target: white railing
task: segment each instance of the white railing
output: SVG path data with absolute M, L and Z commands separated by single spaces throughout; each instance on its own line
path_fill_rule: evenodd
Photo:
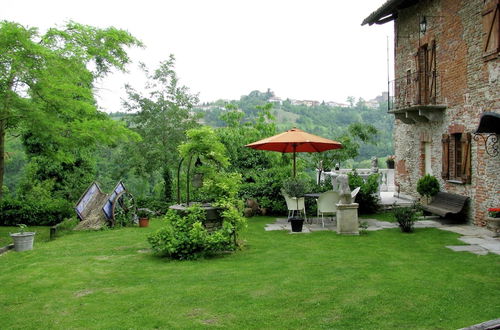
M 356 169 L 356 172 L 365 180 L 370 175 L 376 173 L 380 174 L 379 181 L 379 187 L 378 192 L 396 192 L 395 182 L 394 169 Z M 318 183 L 328 179 L 332 179 L 332 186 L 335 191 L 337 186 L 336 180 L 339 175 L 353 172 L 353 169 L 340 169 L 336 170 L 327 172 L 322 171 L 318 178 Z M 318 174 L 320 172 L 317 170 Z

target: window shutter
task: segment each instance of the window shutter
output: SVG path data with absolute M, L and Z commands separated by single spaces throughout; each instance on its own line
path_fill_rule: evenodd
M 428 80 L 428 89 L 427 89 L 429 96 L 429 103 L 434 104 L 436 104 L 437 89 L 436 86 L 437 81 L 436 58 L 436 45 L 435 40 L 433 40 L 431 45 L 430 52 L 428 59 L 428 65 L 427 63 L 428 70 L 427 74 L 429 75 Z
M 463 162 L 461 177 L 463 182 L 466 183 L 470 184 L 471 182 L 471 133 L 465 133 L 467 134 L 462 134 L 461 142 L 462 146 L 462 164 Z
M 447 134 L 443 134 L 442 137 L 442 172 L 441 174 L 443 179 L 449 179 L 449 148 L 450 136 Z
M 486 60 L 496 58 L 500 49 L 500 0 L 491 0 L 486 2 L 485 8 L 482 13 L 483 29 L 483 45 L 484 56 Z

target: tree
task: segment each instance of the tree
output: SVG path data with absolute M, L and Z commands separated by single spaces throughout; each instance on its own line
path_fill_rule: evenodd
M 100 29 L 71 22 L 61 29 L 51 28 L 44 34 L 40 34 L 36 28 L 27 28 L 13 22 L 1 21 L 0 26 L 0 200 L 3 194 L 3 183 L 5 163 L 5 142 L 6 134 L 30 135 L 31 140 L 36 140 L 40 146 L 50 141 L 50 145 L 42 151 L 44 155 L 62 163 L 75 161 L 76 157 L 72 151 L 82 146 L 90 146 L 99 143 L 111 143 L 121 138 L 127 139 L 135 136 L 122 125 L 109 119 L 98 112 L 93 94 L 94 83 L 114 69 L 124 70 L 126 64 L 130 61 L 125 50 L 126 46 L 141 46 L 140 42 L 126 31 L 114 28 Z
M 353 159 L 359 155 L 360 146 L 360 142 L 372 144 L 376 144 L 376 139 L 378 132 L 376 128 L 369 124 L 357 123 L 353 123 L 348 126 L 347 133 L 335 139 L 342 144 L 342 148 L 328 151 L 321 153 L 312 153 L 309 158 L 309 165 L 312 167 L 317 166 L 321 161 L 324 167 L 325 168 L 332 169 L 336 163 L 337 164 L 349 159 Z
M 129 111 L 138 113 L 132 119 L 133 127 L 143 138 L 142 142 L 137 145 L 136 153 L 140 154 L 134 165 L 140 172 L 149 174 L 151 176 L 156 172 L 160 171 L 164 182 L 164 196 L 166 200 L 171 200 L 172 194 L 171 170 L 177 166 L 178 158 L 177 146 L 186 139 L 186 131 L 197 126 L 197 117 L 191 113 L 192 108 L 198 101 L 198 96 L 190 93 L 189 88 L 179 84 L 178 78 L 174 69 L 175 63 L 175 57 L 171 54 L 169 59 L 160 63 L 159 67 L 152 74 L 143 63 L 141 67 L 148 80 L 146 87 L 148 95 L 144 95 L 137 91 L 129 85 L 125 86 L 128 98 L 124 103 L 124 107 Z

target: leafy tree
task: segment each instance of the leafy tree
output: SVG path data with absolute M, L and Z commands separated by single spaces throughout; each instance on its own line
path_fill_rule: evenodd
M 114 69 L 123 70 L 129 61 L 125 47 L 142 45 L 139 41 L 127 32 L 114 28 L 100 29 L 71 22 L 61 29 L 51 28 L 44 34 L 40 34 L 36 28 L 27 28 L 13 22 L 1 21 L 0 26 L 0 199 L 3 194 L 3 182 L 5 163 L 5 144 L 6 134 L 28 134 L 41 145 L 49 141 L 51 145 L 43 150 L 44 155 L 60 163 L 74 163 L 78 157 L 72 151 L 83 146 L 91 146 L 97 143 L 111 143 L 121 138 L 126 139 L 133 136 L 124 126 L 99 113 L 93 95 L 94 82 Z
M 179 84 L 178 78 L 174 69 L 175 63 L 175 57 L 171 54 L 169 59 L 160 63 L 159 67 L 151 73 L 143 63 L 141 67 L 147 78 L 146 90 L 148 94 L 144 95 L 127 84 L 126 89 L 128 99 L 124 103 L 125 108 L 130 112 L 138 112 L 131 119 L 133 128 L 143 137 L 142 142 L 136 144 L 126 151 L 128 155 L 133 155 L 134 159 L 133 166 L 135 166 L 139 173 L 145 173 L 152 177 L 157 173 L 161 173 L 164 183 L 164 197 L 167 201 L 172 199 L 172 169 L 177 167 L 179 159 L 177 148 L 186 138 L 186 131 L 198 126 L 197 117 L 190 111 L 198 101 L 198 96 L 191 94 L 188 87 Z
M 309 167 L 314 167 L 321 162 L 322 162 L 324 169 L 332 169 L 337 163 L 341 163 L 347 160 L 355 158 L 359 155 L 359 151 L 362 143 L 369 144 L 375 144 L 378 131 L 376 128 L 368 124 L 358 123 L 354 123 L 349 126 L 346 134 L 334 139 L 342 144 L 342 148 L 328 151 L 321 153 L 314 153 L 309 156 Z

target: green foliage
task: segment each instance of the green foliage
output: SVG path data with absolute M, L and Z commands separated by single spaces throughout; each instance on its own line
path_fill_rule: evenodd
M 417 192 L 422 196 L 426 196 L 427 198 L 431 197 L 435 195 L 439 192 L 440 188 L 438 180 L 433 176 L 427 173 L 424 177 L 420 178 L 417 182 Z
M 180 260 L 189 260 L 211 255 L 225 251 L 232 250 L 236 247 L 232 241 L 234 226 L 228 222 L 224 222 L 222 228 L 210 234 L 203 226 L 203 222 L 205 219 L 205 211 L 198 206 L 194 206 L 187 209 L 186 214 L 182 216 L 170 209 L 165 218 L 167 225 L 148 237 L 148 241 L 157 254 Z
M 28 226 L 24 224 L 18 224 L 19 229 L 19 233 L 23 234 L 26 229 L 27 231 Z
M 200 193 L 199 195 L 203 202 L 217 202 L 221 200 L 228 200 L 234 201 L 237 197 L 240 189 L 241 181 L 241 176 L 239 173 L 235 173 L 219 172 L 218 175 L 214 175 L 209 178 L 205 179 L 203 185 L 200 189 Z
M 143 197 L 141 198 L 137 198 L 136 201 L 138 208 L 144 208 L 152 210 L 159 214 L 166 214 L 171 204 L 172 203 L 164 201 L 158 198 L 152 197 Z
M 219 167 L 225 167 L 229 165 L 229 161 L 226 155 L 226 148 L 220 141 L 214 130 L 207 126 L 203 126 L 196 129 L 191 129 L 186 132 L 187 137 L 187 141 L 179 146 L 179 150 L 182 157 L 188 157 L 196 155 L 201 156 L 203 163 L 207 162 Z
M 300 178 L 289 178 L 283 182 L 283 189 L 290 197 L 294 197 L 299 198 L 304 196 L 307 192 L 308 186 L 305 180 L 304 180 Z
M 6 197 L 0 201 L 0 225 L 5 226 L 10 226 L 22 223 L 32 226 L 43 225 L 54 225 L 62 221 L 73 214 L 73 205 L 65 200 L 61 199 L 41 199 L 31 198 L 23 200 Z
M 133 143 L 120 150 L 120 161 L 130 168 L 135 170 L 136 174 L 148 180 L 149 185 L 154 186 L 161 180 L 163 185 L 162 190 L 163 194 L 153 197 L 168 202 L 172 201 L 172 178 L 171 173 L 175 173 L 180 159 L 177 151 L 180 144 L 186 140 L 186 131 L 199 126 L 196 116 L 192 114 L 191 109 L 198 101 L 197 95 L 191 94 L 189 88 L 180 84 L 175 69 L 175 57 L 171 54 L 167 60 L 161 62 L 158 68 L 151 72 L 144 64 L 140 65 L 147 79 L 144 94 L 129 85 L 125 85 L 128 99 L 123 103 L 125 110 L 136 113 L 124 119 L 130 122 L 130 126 L 142 137 L 142 141 L 138 143 Z
M 416 203 L 411 206 L 407 207 L 399 207 L 394 204 L 393 211 L 394 216 L 402 232 L 409 233 L 413 232 L 414 223 L 417 219 L 417 214 L 420 210 L 420 206 Z
M 378 210 L 379 206 L 379 198 L 377 194 L 379 185 L 379 174 L 372 174 L 364 180 L 356 171 L 351 172 L 353 173 L 348 173 L 349 181 L 349 186 L 351 190 L 353 190 L 358 187 L 361 187 L 357 195 L 354 202 L 359 203 L 359 213 L 364 214 L 370 213 L 374 213 Z
M 75 166 L 81 159 L 75 150 L 81 149 L 90 150 L 99 143 L 111 144 L 119 140 L 135 139 L 139 137 L 127 129 L 119 122 L 110 120 L 108 116 L 98 111 L 93 94 L 94 82 L 116 68 L 122 71 L 129 60 L 124 48 L 130 46 L 138 46 L 142 44 L 127 32 L 113 28 L 102 29 L 71 22 L 61 29 L 52 28 L 42 35 L 34 28 L 26 28 L 17 23 L 2 21 L 0 25 L 0 99 L 4 100 L 0 104 L 0 199 L 2 195 L 5 151 L 3 142 L 7 134 L 15 133 L 23 136 L 27 153 L 32 157 L 44 157 L 58 166 Z M 66 186 L 71 186 L 73 182 L 65 182 Z M 44 180 L 37 177 L 30 177 L 34 180 Z M 58 190 L 58 184 L 53 184 L 54 189 Z
M 291 171 L 290 167 L 285 167 L 278 166 L 256 171 L 250 171 L 246 173 L 246 181 L 243 182 L 241 189 L 241 196 L 245 199 L 251 198 L 257 200 L 261 208 L 268 208 L 271 213 L 276 214 L 283 214 L 287 210 L 285 202 L 281 193 L 283 187 L 282 183 L 290 176 Z

